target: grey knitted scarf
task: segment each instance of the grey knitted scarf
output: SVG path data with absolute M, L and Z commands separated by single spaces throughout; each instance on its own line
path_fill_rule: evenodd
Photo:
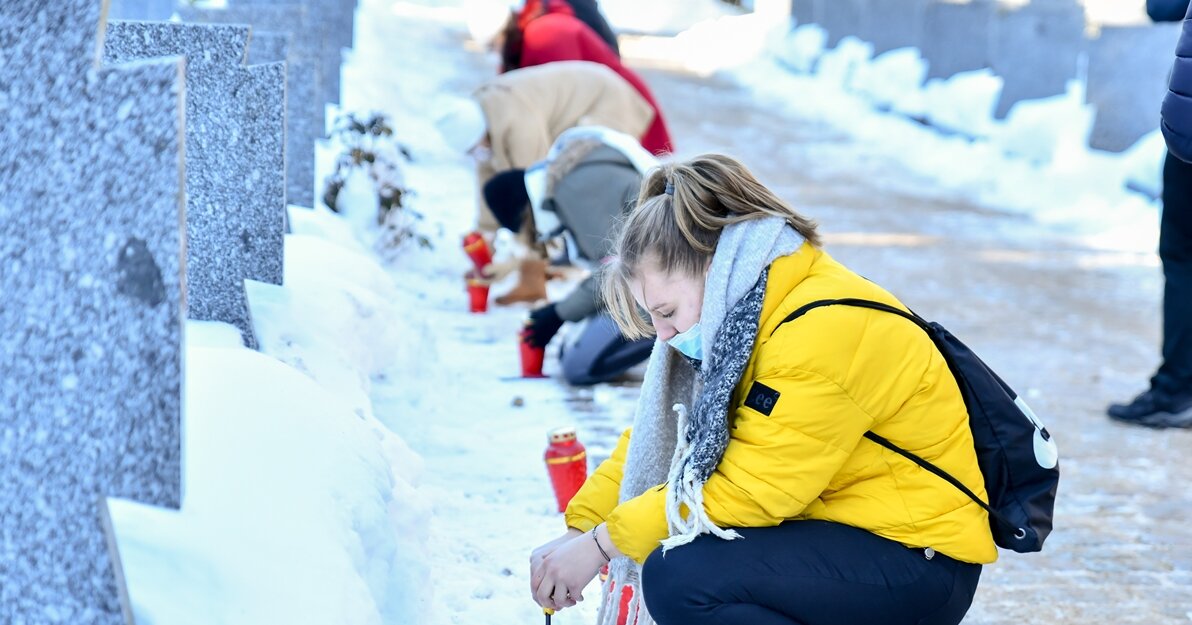
M 728 444 L 731 413 L 729 403 L 752 353 L 771 262 L 798 250 L 804 240 L 779 217 L 765 217 L 731 225 L 723 230 L 707 277 L 700 320 L 706 357 L 697 372 L 679 352 L 660 340 L 656 342 L 649 361 L 638 404 L 621 484 L 620 501 L 626 501 L 657 485 L 668 482 L 667 516 L 670 536 L 661 543 L 665 550 L 690 542 L 699 535 L 708 532 L 725 539 L 739 538 L 736 532 L 719 528 L 707 518 L 703 505 L 703 486 L 719 463 Z M 641 600 L 640 569 L 630 558 L 619 558 L 612 563 L 597 624 L 615 625 L 618 615 L 620 588 L 627 586 L 634 590 L 627 623 L 654 624 Z M 689 514 L 684 518 L 679 511 L 685 504 Z

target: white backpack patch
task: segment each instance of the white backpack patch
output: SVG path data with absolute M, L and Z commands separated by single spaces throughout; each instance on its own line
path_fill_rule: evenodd
M 1045 469 L 1050 469 L 1056 467 L 1058 463 L 1058 448 L 1053 439 L 1047 434 L 1044 426 L 1028 404 L 1020 396 L 1015 399 L 1015 404 L 1032 423 L 1035 427 L 1033 445 L 1034 455 L 1039 466 Z

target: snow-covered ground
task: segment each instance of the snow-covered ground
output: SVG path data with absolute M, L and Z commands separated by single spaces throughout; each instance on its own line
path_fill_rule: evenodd
M 528 309 L 517 307 L 468 314 L 462 276 L 469 265 L 458 244 L 473 222 L 475 190 L 471 163 L 443 146 L 430 121 L 446 95 L 463 96 L 497 65 L 468 35 L 481 30 L 473 2 L 426 3 L 361 0 L 355 46 L 343 68 L 343 110 L 388 112 L 414 160 L 404 170 L 412 207 L 426 217 L 417 227 L 436 247 L 378 252 L 372 202 L 358 185 L 347 188 L 348 215 L 292 207 L 293 234 L 286 236 L 285 286 L 247 285 L 262 354 L 240 348 L 230 326 L 192 322 L 187 325 L 186 370 L 185 502 L 178 513 L 115 500 L 111 508 L 139 624 L 421 624 L 542 622 L 528 591 L 529 550 L 563 531 L 541 458 L 549 428 L 576 424 L 592 458 L 603 458 L 632 413 L 635 389 L 610 384 L 577 391 L 552 380 L 520 380 L 515 336 Z M 998 126 L 982 116 L 967 116 L 987 96 L 992 77 L 975 75 L 920 90 L 921 72 L 911 51 L 871 61 L 861 41 L 827 52 L 811 27 L 786 37 L 770 20 L 736 14 L 713 0 L 653 3 L 649 12 L 633 1 L 602 2 L 617 27 L 663 34 L 695 26 L 676 38 L 643 37 L 626 42 L 627 52 L 701 73 L 720 72 L 781 112 L 817 121 L 882 147 L 915 171 L 938 189 L 993 206 L 1024 211 L 1047 226 L 1080 233 L 1107 246 L 1154 249 L 1156 206 L 1125 187 L 1127 180 L 1152 175 L 1153 142 L 1124 157 L 1089 152 L 1077 141 L 1084 126 L 1052 123 L 1082 112 L 1079 91 L 1022 115 L 1018 126 Z M 879 109 L 911 108 L 963 134 L 947 134 Z M 585 604 L 556 616 L 556 624 L 591 622 L 596 610 L 593 587 Z M 327 173 L 336 147 L 327 145 L 318 154 L 319 179 Z M 790 71 L 803 64 L 817 73 Z

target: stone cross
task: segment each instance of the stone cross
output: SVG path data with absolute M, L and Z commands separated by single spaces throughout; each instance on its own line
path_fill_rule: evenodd
M 185 314 L 183 237 L 183 68 L 180 59 L 163 59 L 105 68 L 99 64 L 106 22 L 106 0 L 27 0 L 0 3 L 0 294 L 0 503 L 0 623 L 110 625 L 131 621 L 115 540 L 107 513 L 106 497 L 118 497 L 177 509 L 181 500 L 181 339 Z
M 178 8 L 185 23 L 246 24 L 276 33 L 283 33 L 288 36 L 286 94 L 286 203 L 305 206 L 314 206 L 314 156 L 315 142 L 325 134 L 325 106 L 323 102 L 321 42 L 308 36 L 315 28 L 312 21 L 316 18 L 302 5 L 265 5 L 261 6 L 230 6 L 225 9 Z M 255 57 L 250 60 L 257 62 L 262 60 Z
M 186 56 L 186 84 L 187 297 L 189 318 L 227 322 L 239 327 L 248 347 L 257 348 L 246 302 L 244 279 L 276 284 L 282 283 L 285 197 L 284 153 L 285 73 L 284 63 L 245 67 L 250 34 L 248 27 L 117 21 L 109 23 L 104 49 L 104 62 L 109 63 L 168 56 Z
M 340 103 L 340 69 L 342 62 L 342 49 L 353 47 L 354 37 L 354 17 L 357 0 L 234 0 L 234 4 L 239 6 L 302 5 L 313 19 L 306 21 L 307 31 L 301 35 L 319 42 L 320 80 L 323 91 L 324 101 L 328 103 Z

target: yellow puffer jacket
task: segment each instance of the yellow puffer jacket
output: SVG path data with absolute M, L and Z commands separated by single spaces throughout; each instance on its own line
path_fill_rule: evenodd
M 924 331 L 904 319 L 884 312 L 840 306 L 816 309 L 794 322 L 777 327 L 788 314 L 811 301 L 844 297 L 863 298 L 903 307 L 891 294 L 848 270 L 823 251 L 806 244 L 796 253 L 776 260 L 771 267 L 755 347 L 734 396 L 733 430 L 722 460 L 704 487 L 704 505 L 709 518 L 721 527 L 765 527 L 793 519 L 821 519 L 859 527 L 911 547 L 930 547 L 961 561 L 986 564 L 998 558 L 985 511 L 949 483 L 863 437 L 870 430 L 938 465 L 983 498 L 985 494 L 962 396 L 944 360 Z M 618 505 L 619 488 L 630 432 L 624 433 L 613 455 L 591 476 L 567 508 L 566 525 L 585 531 L 606 521 L 613 542 L 625 554 L 642 563 L 667 535 L 664 484 Z M 768 415 L 743 404 L 755 382 L 779 393 Z

